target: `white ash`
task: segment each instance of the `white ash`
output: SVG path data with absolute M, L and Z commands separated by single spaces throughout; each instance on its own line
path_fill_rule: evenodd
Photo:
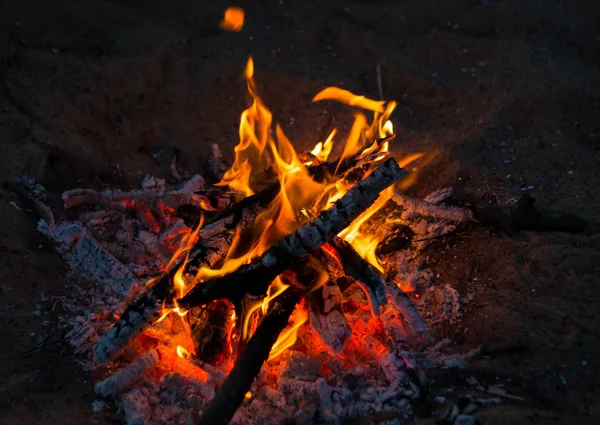
M 423 257 L 415 257 L 415 252 L 411 250 L 399 250 L 387 256 L 388 268 L 387 273 L 404 292 L 412 292 L 430 287 L 433 281 L 433 273 L 431 269 L 425 268 L 425 262 Z
M 458 291 L 448 284 L 443 287 L 430 287 L 423 295 L 417 303 L 423 317 L 430 325 L 435 325 L 441 323 L 454 323 L 462 316 L 463 310 L 463 301 Z
M 479 347 L 462 353 L 450 353 L 452 346 L 452 342 L 447 338 L 443 339 L 427 349 L 423 354 L 423 358 L 428 368 L 454 368 L 463 369 L 468 366 L 468 361 L 476 356 L 480 355 L 481 351 Z
M 133 274 L 130 270 L 104 249 L 99 244 L 80 223 L 66 222 L 61 222 L 51 226 L 43 220 L 39 220 L 38 227 L 39 231 L 57 242 L 57 249 L 72 270 L 83 270 L 92 280 L 102 285 L 107 297 L 122 296 L 142 283 Z
M 107 398 L 111 396 L 115 396 L 121 393 L 126 389 L 131 387 L 140 377 L 153 368 L 158 365 L 160 359 L 157 351 L 153 349 L 144 355 L 138 358 L 117 372 L 113 374 L 106 379 L 95 384 L 95 393 L 100 396 Z
M 147 395 L 139 389 L 134 389 L 121 396 L 121 410 L 125 419 L 125 423 L 128 425 L 144 425 L 148 424 L 152 415 L 152 409 L 148 401 Z

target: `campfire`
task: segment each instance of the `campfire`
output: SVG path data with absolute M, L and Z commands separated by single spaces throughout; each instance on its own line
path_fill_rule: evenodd
M 55 222 L 53 213 L 40 202 L 42 187 L 24 179 L 20 183 L 36 194 L 33 205 L 42 217 L 38 228 L 58 243 L 58 248 L 76 273 L 82 271 L 99 285 L 87 295 L 90 305 L 71 305 L 69 341 L 104 376 L 95 384 L 98 397 L 118 400 L 128 424 L 190 423 L 197 424 L 337 424 L 369 415 L 374 423 L 398 420 L 411 415 L 411 401 L 419 397 L 427 366 L 463 362 L 463 355 L 443 356 L 438 352 L 444 344 L 431 345 L 428 340 L 427 320 L 452 320 L 460 313 L 461 299 L 451 286 L 419 294 L 415 289 L 420 280 L 430 279 L 418 256 L 431 238 L 454 230 L 459 222 L 476 221 L 470 209 L 441 205 L 452 193 L 441 190 L 420 201 L 402 193 L 412 179 L 405 167 L 422 157 L 419 153 L 397 160 L 388 152 L 395 135 L 390 117 L 396 103 L 372 100 L 338 88 L 328 87 L 315 96 L 314 102 L 337 101 L 373 114 L 370 123 L 363 112 L 357 112 L 346 141 L 338 142 L 335 129 L 309 152 L 297 152 L 260 98 L 254 78 L 254 65 L 250 58 L 244 74 L 253 104 L 241 114 L 238 144 L 230 166 L 215 144 L 208 168 L 216 184 L 208 188 L 202 175 L 186 176 L 172 163 L 173 178 L 182 182 L 178 188 L 168 189 L 165 180 L 147 177 L 139 191 L 73 189 L 62 194 L 67 214 L 78 214 L 77 220 Z M 336 148 L 341 154 L 334 160 L 329 157 Z

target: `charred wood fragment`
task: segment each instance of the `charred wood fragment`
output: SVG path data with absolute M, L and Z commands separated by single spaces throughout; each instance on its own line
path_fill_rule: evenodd
M 190 323 L 191 335 L 194 344 L 196 355 L 201 361 L 214 365 L 222 363 L 230 353 L 230 336 L 232 328 L 232 317 L 234 310 L 233 305 L 225 300 L 217 300 L 202 308 L 194 309 L 188 314 Z
M 404 209 L 402 216 L 411 216 L 415 214 L 431 217 L 443 220 L 447 220 L 457 222 L 476 222 L 478 221 L 473 213 L 473 211 L 468 208 L 453 206 L 439 205 L 422 200 L 413 198 L 398 191 L 395 191 L 392 197 L 393 201 Z
M 329 209 L 322 212 L 318 216 L 275 244 L 250 263 L 225 276 L 198 284 L 184 297 L 179 301 L 179 305 L 187 309 L 202 305 L 217 299 L 226 298 L 235 302 L 242 299 L 246 293 L 257 295 L 263 295 L 274 278 L 297 263 L 312 251 L 330 240 L 346 227 L 376 200 L 380 192 L 397 181 L 406 174 L 393 159 L 389 159 L 351 189 Z
M 343 350 L 347 341 L 351 335 L 351 329 L 345 316 L 342 304 L 343 299 L 342 294 L 335 280 L 327 277 L 327 281 L 317 289 L 308 294 L 307 298 L 308 304 L 309 320 L 311 328 L 326 346 L 331 350 L 332 354 L 336 355 L 340 354 Z

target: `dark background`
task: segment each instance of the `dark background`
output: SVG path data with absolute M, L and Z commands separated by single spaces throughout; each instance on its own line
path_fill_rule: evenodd
M 215 1 L 2 0 L 0 14 L 0 181 L 28 173 L 56 195 L 70 187 L 138 187 L 141 175 L 168 175 L 166 159 L 177 148 L 182 169 L 202 172 L 210 143 L 217 142 L 228 156 L 237 142 L 237 122 L 248 101 L 242 76 L 246 58 L 253 54 L 259 91 L 298 148 L 305 148 L 324 138 L 334 126 L 347 129 L 352 119 L 350 108 L 330 103 L 309 104 L 312 96 L 329 84 L 377 98 L 376 65 L 381 64 L 384 97 L 400 102 L 393 119 L 399 136 L 392 149 L 401 154 L 420 152 L 437 155 L 427 164 L 419 167 L 417 183 L 410 189 L 416 196 L 455 183 L 476 198 L 506 200 L 528 189 L 543 209 L 574 212 L 593 222 L 583 235 L 525 233 L 511 237 L 480 228 L 466 229 L 433 245 L 426 254 L 440 286 L 449 283 L 471 300 L 461 323 L 436 328 L 437 335 L 451 337 L 461 351 L 482 344 L 488 356 L 472 361 L 469 370 L 436 374 L 431 395 L 452 387 L 449 398 L 472 389 L 464 380 L 473 375 L 484 385 L 499 383 L 525 401 L 506 400 L 482 413 L 493 424 L 600 422 L 598 309 L 600 253 L 596 219 L 599 213 L 600 2 L 593 0 L 520 0 L 478 1 L 468 0 L 344 1 L 298 0 L 237 2 L 246 10 L 246 25 L 241 33 L 226 33 L 217 28 L 227 2 Z M 68 291 L 63 263 L 50 242 L 35 231 L 34 217 L 8 204 L 18 200 L 10 192 L 0 192 L 0 424 L 56 423 L 112 423 L 114 412 L 91 413 L 92 378 L 80 369 L 54 324 L 62 306 L 58 297 Z

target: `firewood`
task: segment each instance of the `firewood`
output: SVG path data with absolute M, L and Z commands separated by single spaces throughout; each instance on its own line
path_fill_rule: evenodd
M 241 353 L 229 375 L 219 388 L 214 398 L 209 402 L 200 418 L 190 420 L 195 425 L 227 425 L 242 402 L 252 383 L 260 371 L 263 364 L 267 359 L 273 345 L 281 332 L 287 325 L 290 317 L 297 303 L 302 299 L 304 293 L 300 288 L 291 287 L 282 294 L 273 300 L 271 309 L 263 319 Z
M 94 204 L 121 211 L 134 207 L 139 209 L 142 205 L 153 211 L 159 211 L 164 208 L 175 210 L 184 205 L 190 205 L 206 211 L 220 211 L 228 207 L 231 203 L 231 197 L 215 191 L 204 191 L 200 190 L 204 183 L 200 176 L 196 176 L 197 184 L 187 184 L 181 189 L 162 193 L 142 190 L 134 190 L 126 193 L 108 190 L 103 192 L 87 189 L 76 189 L 64 192 L 63 197 L 65 208 L 71 208 L 79 205 Z
M 412 335 L 421 335 L 427 331 L 427 327 L 410 298 L 399 289 L 396 284 L 389 279 L 370 264 L 359 255 L 350 244 L 337 237 L 332 243 L 341 257 L 345 272 L 349 275 L 353 277 L 359 282 L 365 282 L 371 292 L 381 294 L 382 290 L 389 301 L 393 302 L 402 314 L 406 329 L 410 331 Z
M 37 198 L 29 186 L 34 185 L 35 183 L 24 178 L 16 178 L 11 181 L 7 181 L 2 185 L 5 189 L 17 194 L 26 207 L 31 210 L 40 218 L 44 220 L 51 225 L 55 223 L 54 216 L 50 208 L 43 202 Z
M 161 316 L 161 305 L 171 304 L 176 295 L 172 282 L 179 265 L 175 263 L 171 270 L 161 278 L 143 295 L 129 305 L 123 314 L 115 324 L 100 340 L 94 350 L 93 360 L 96 365 L 104 365 L 116 358 L 135 337 L 146 329 Z M 275 184 L 256 194 L 243 199 L 221 214 L 221 218 L 201 228 L 198 234 L 198 241 L 190 254 L 190 260 L 185 266 L 184 274 L 195 274 L 190 271 L 203 266 L 213 267 L 227 252 L 238 227 L 247 228 L 254 219 L 279 194 L 279 185 Z M 388 161 L 367 178 L 370 183 L 357 186 L 336 204 L 342 208 L 335 206 L 324 213 L 325 221 L 318 217 L 314 222 L 318 227 L 307 225 L 275 246 L 285 246 L 289 250 L 300 249 L 305 253 L 312 249 L 303 249 L 297 235 L 305 239 L 315 233 L 319 236 L 319 225 L 331 237 L 348 225 L 355 217 L 373 202 L 379 192 L 405 174 L 392 159 Z M 215 291 L 184 307 L 189 308 L 223 298 L 238 300 L 244 297 L 243 285 L 233 284 L 236 288 L 229 294 L 216 285 L 210 285 L 218 280 L 202 284 L 203 290 Z M 310 168 L 316 179 L 325 179 L 334 172 L 337 161 Z M 287 267 L 278 263 L 277 272 L 264 277 L 254 271 L 253 275 L 260 279 L 255 282 L 264 292 L 272 280 Z M 341 170 L 351 169 L 351 161 L 346 161 Z M 314 241 L 313 246 L 318 246 L 321 241 Z M 337 230 L 330 226 L 335 222 Z M 361 191 L 369 192 L 364 196 Z M 190 292 L 190 296 L 198 292 Z M 295 245 L 287 246 L 291 242 Z M 259 258 L 270 258 L 263 256 Z
M 128 388 L 143 375 L 158 364 L 160 358 L 157 350 L 153 349 L 147 353 L 103 381 L 99 382 L 95 385 L 95 393 L 100 396 L 105 397 L 115 396 L 119 394 L 124 390 Z
M 248 264 L 227 275 L 198 284 L 184 297 L 179 301 L 179 305 L 186 309 L 192 308 L 222 298 L 226 298 L 235 302 L 241 300 L 245 294 L 264 295 L 271 281 L 278 275 L 301 260 L 313 250 L 330 240 L 347 226 L 376 200 L 380 192 L 394 183 L 406 174 L 393 159 L 389 159 L 371 174 L 351 189 L 329 209 L 322 212 L 318 216 L 278 242 Z

